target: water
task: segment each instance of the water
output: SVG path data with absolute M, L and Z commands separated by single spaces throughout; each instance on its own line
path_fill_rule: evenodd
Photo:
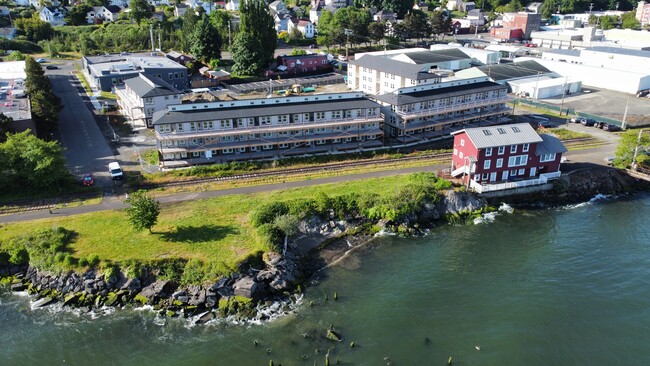
M 185 320 L 158 318 L 149 311 L 120 310 L 97 318 L 53 309 L 30 310 L 27 297 L 7 294 L 0 296 L 0 365 L 80 365 L 84 364 L 145 365 L 176 364 L 209 365 L 268 365 L 271 358 L 278 365 L 324 365 L 327 349 L 332 347 L 330 359 L 332 366 L 338 356 L 342 365 L 445 365 L 450 355 L 457 365 L 650 365 L 650 348 L 645 340 L 650 331 L 650 195 L 627 200 L 600 199 L 587 204 L 548 210 L 504 212 L 475 225 L 435 228 L 428 237 L 413 239 L 390 237 L 378 239 L 367 253 L 344 266 L 326 271 L 310 289 L 294 314 L 262 325 L 234 325 L 223 321 L 205 326 L 192 326 Z M 340 344 L 325 339 L 325 330 L 331 325 L 345 337 Z

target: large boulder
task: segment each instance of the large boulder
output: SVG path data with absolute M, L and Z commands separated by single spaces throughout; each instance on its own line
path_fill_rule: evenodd
M 239 279 L 234 283 L 233 287 L 234 291 L 234 295 L 252 299 L 257 300 L 261 298 L 265 295 L 264 286 L 257 282 L 251 277 L 245 276 Z
M 465 211 L 474 211 L 479 210 L 487 205 L 487 202 L 485 200 L 470 192 L 466 192 L 446 191 L 445 193 L 446 213 L 457 213 Z
M 153 304 L 159 299 L 167 296 L 172 289 L 172 284 L 168 281 L 157 281 L 142 289 L 143 290 L 136 296 L 146 299 L 146 304 Z

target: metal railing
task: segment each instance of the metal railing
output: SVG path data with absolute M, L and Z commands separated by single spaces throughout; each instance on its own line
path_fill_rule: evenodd
M 553 179 L 560 177 L 561 173 L 559 172 L 555 172 L 551 173 L 544 173 L 538 177 L 540 178 L 517 181 L 500 183 L 496 184 L 489 184 L 483 185 L 473 180 L 470 181 L 470 188 L 471 188 L 478 193 L 482 193 L 494 191 L 498 191 L 512 189 L 534 186 L 541 185 L 548 183 L 548 180 Z
M 508 97 L 502 97 L 498 98 L 493 98 L 455 104 L 439 107 L 431 108 L 415 111 L 404 111 L 396 110 L 395 113 L 404 118 L 415 118 L 424 116 L 428 116 L 451 112 L 471 108 L 492 105 L 499 103 L 505 103 L 511 99 Z

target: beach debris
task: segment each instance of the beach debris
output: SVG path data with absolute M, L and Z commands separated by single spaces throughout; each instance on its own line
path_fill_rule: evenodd
M 354 348 L 355 346 L 355 342 L 353 341 L 351 342 L 350 343 L 350 348 Z
M 339 342 L 343 339 L 342 338 L 338 333 L 331 329 L 328 329 L 326 335 L 327 338 L 334 341 Z
M 452 356 L 449 356 L 448 360 L 447 365 L 452 365 L 453 363 Z
M 338 297 L 336 292 L 334 292 L 333 297 L 334 300 L 336 301 Z
M 481 347 L 478 345 L 476 345 L 475 348 L 478 352 L 479 351 L 481 350 Z

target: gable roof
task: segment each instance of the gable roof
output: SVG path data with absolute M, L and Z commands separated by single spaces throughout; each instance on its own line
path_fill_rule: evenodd
M 545 154 L 562 153 L 569 151 L 564 145 L 557 137 L 551 135 L 545 134 L 540 135 L 543 141 L 538 144 L 535 151 L 536 155 L 540 156 Z
M 428 67 L 421 65 L 408 63 L 384 57 L 365 54 L 357 60 L 350 61 L 349 63 L 354 65 L 401 76 L 417 80 L 435 78 L 439 78 L 440 76 L 436 74 L 428 72 Z
M 110 12 L 114 14 L 120 13 L 121 9 L 119 6 L 113 5 L 108 5 L 104 7 Z
M 477 149 L 483 149 L 493 147 L 506 146 L 530 143 L 539 143 L 544 141 L 528 123 L 521 123 L 517 124 L 513 124 L 496 126 L 469 128 L 450 133 L 454 135 L 465 133 Z
M 159 78 L 152 76 L 145 75 L 141 73 L 136 77 L 130 78 L 124 81 L 125 84 L 136 93 L 139 97 L 144 98 L 167 95 L 180 94 L 180 91 Z

